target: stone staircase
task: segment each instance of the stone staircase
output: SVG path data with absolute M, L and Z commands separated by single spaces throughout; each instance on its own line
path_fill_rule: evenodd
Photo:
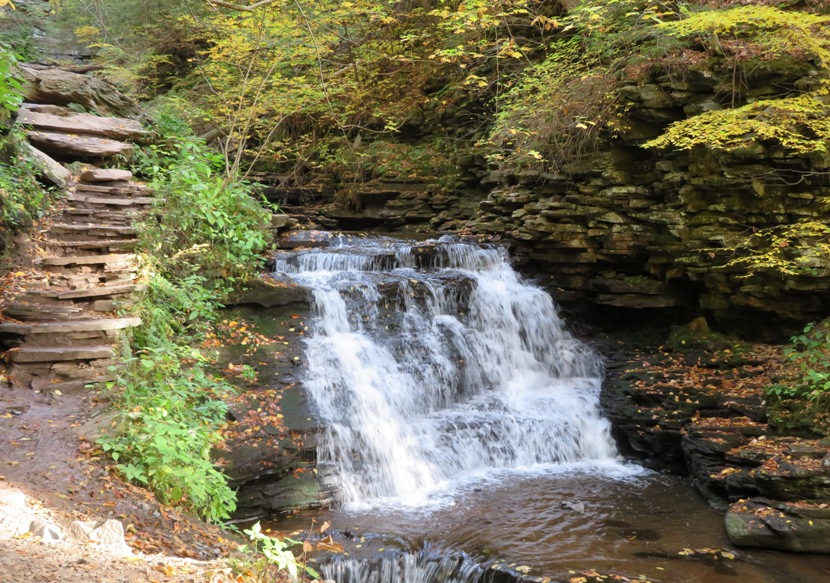
M 16 294 L 7 294 L 0 306 L 0 348 L 5 348 L 6 378 L 12 388 L 26 388 L 46 393 L 67 394 L 113 380 L 123 349 L 125 332 L 141 323 L 141 319 L 128 314 L 145 287 L 141 282 L 141 264 L 134 252 L 138 232 L 134 222 L 147 213 L 153 201 L 152 192 L 147 186 L 134 182 L 129 171 L 88 166 L 79 176 L 73 176 L 55 158 L 66 161 L 101 162 L 133 149 L 127 140 L 147 136 L 139 123 L 126 119 L 77 114 L 56 106 L 25 104 L 17 121 L 28 126 L 29 141 L 40 159 L 48 159 L 43 173 L 54 182 L 65 185 L 68 195 L 35 237 L 38 255 L 31 270 L 17 273 Z

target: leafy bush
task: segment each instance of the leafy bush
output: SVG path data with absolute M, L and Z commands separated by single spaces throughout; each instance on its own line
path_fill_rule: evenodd
M 0 123 L 4 122 L 8 119 L 10 114 L 17 110 L 23 99 L 21 91 L 21 82 L 15 70 L 17 62 L 17 59 L 7 44 L 0 42 Z
M 800 334 L 791 337 L 791 346 L 785 350 L 785 362 L 796 369 L 794 376 L 785 382 L 772 385 L 765 389 L 765 395 L 769 401 L 773 413 L 771 423 L 781 429 L 807 431 L 813 433 L 826 434 L 830 433 L 830 322 L 826 321 L 819 323 L 809 323 Z
M 30 223 L 32 219 L 44 216 L 51 201 L 50 191 L 42 186 L 36 179 L 38 172 L 25 147 L 27 138 L 17 130 L 10 132 L 4 136 L 0 136 L 0 222 L 5 228 L 16 229 Z
M 126 362 L 115 403 L 125 412 L 126 419 L 119 432 L 101 439 L 100 444 L 118 463 L 117 467 L 127 479 L 149 486 L 161 502 L 191 509 L 207 520 L 214 521 L 226 519 L 235 508 L 235 493 L 228 487 L 226 478 L 210 461 L 211 449 L 221 441 L 219 429 L 225 422 L 227 408 L 222 400 L 230 391 L 229 385 L 209 373 L 203 355 L 175 344 L 158 342 L 159 346 L 140 350 L 137 356 Z
M 209 521 L 226 520 L 235 508 L 235 495 L 224 476 L 210 461 L 211 450 L 221 444 L 220 430 L 225 423 L 227 408 L 223 400 L 233 390 L 230 384 L 210 373 L 210 356 L 196 348 L 215 319 L 224 293 L 234 281 L 250 276 L 259 265 L 260 255 L 266 245 L 266 230 L 269 213 L 252 198 L 246 185 L 221 180 L 214 172 L 218 156 L 187 132 L 181 120 L 165 114 L 161 119 L 159 143 L 138 156 L 139 171 L 151 176 L 157 199 L 155 211 L 141 228 L 140 243 L 148 276 L 148 292 L 133 312 L 142 318 L 142 325 L 133 331 L 130 348 L 135 356 L 129 359 L 112 391 L 112 399 L 123 413 L 124 422 L 99 442 L 112 456 L 124 477 L 150 487 L 160 501 L 189 508 Z
M 257 269 L 267 244 L 270 212 L 253 199 L 249 185 L 227 179 L 220 171 L 223 165 L 223 157 L 209 148 L 166 109 L 161 110 L 159 128 L 164 131 L 158 143 L 145 149 L 138 159 L 137 173 L 150 177 L 150 185 L 156 193 L 156 211 L 142 230 L 141 248 L 161 261 L 156 268 L 167 277 L 182 279 L 197 273 L 213 286 L 222 288 Z

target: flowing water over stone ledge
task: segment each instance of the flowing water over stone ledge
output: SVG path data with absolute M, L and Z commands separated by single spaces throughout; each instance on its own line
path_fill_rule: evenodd
M 487 296 L 488 306 L 511 306 L 503 318 L 531 318 L 514 326 L 476 324 L 475 295 L 493 283 L 522 285 L 509 270 L 502 249 L 461 243 L 456 240 L 409 242 L 308 233 L 296 238 L 309 246 L 276 254 L 275 269 L 304 284 L 270 294 L 267 289 L 248 295 L 247 303 L 298 312 L 312 292 L 317 303 L 312 313 L 281 313 L 293 328 L 298 321 L 310 328 L 300 365 L 286 363 L 289 378 L 305 378 L 320 394 L 291 415 L 300 422 L 313 410 L 349 410 L 326 427 L 307 422 L 302 456 L 285 461 L 284 473 L 294 467 L 315 468 L 311 451 L 317 446 L 323 487 L 309 470 L 286 480 L 265 483 L 249 500 L 261 509 L 281 510 L 325 504 L 334 496 L 345 509 L 302 513 L 277 525 L 283 531 L 308 528 L 311 519 L 333 521 L 344 544 L 354 546 L 351 558 L 338 557 L 324 572 L 355 580 L 514 581 L 552 576 L 565 581 L 592 568 L 627 576 L 645 573 L 653 580 L 731 580 L 736 574 L 759 581 L 818 580 L 830 573 L 830 565 L 822 560 L 783 559 L 760 552 L 733 551 L 726 538 L 721 514 L 711 511 L 684 481 L 642 473 L 615 460 L 606 422 L 597 416 L 598 382 L 566 376 L 576 369 L 598 375 L 589 350 L 564 331 L 550 299 L 534 288 Z M 517 362 L 539 368 L 550 389 L 574 379 L 582 392 L 581 404 L 605 443 L 600 450 L 586 448 L 567 430 L 558 434 L 573 446 L 549 448 L 544 439 L 518 439 L 513 428 L 540 426 L 540 434 L 548 435 L 558 412 L 545 413 L 545 397 L 522 409 L 506 398 L 483 398 L 510 375 L 504 371 Z M 554 330 L 554 345 L 565 348 L 567 366 L 549 363 L 557 351 L 547 348 L 545 329 Z M 518 331 L 506 354 L 493 354 L 494 337 Z M 520 447 L 542 448 L 524 459 L 498 438 L 504 433 Z M 430 392 L 427 382 L 437 378 L 458 393 Z M 354 405 L 367 397 L 350 391 L 369 386 L 374 396 L 358 410 Z M 606 451 L 580 463 L 577 451 Z M 679 442 L 670 444 L 680 468 L 683 463 Z M 423 402 L 406 397 L 408 389 L 423 394 Z M 464 383 L 488 383 L 484 394 Z M 392 406 L 383 403 L 384 391 L 392 387 Z M 413 454 L 396 455 L 394 447 L 411 447 Z M 454 327 L 445 312 L 450 305 L 456 311 Z M 402 422 L 399 433 L 378 434 Z M 565 416 L 565 427 L 585 427 Z M 515 304 L 530 299 L 532 308 L 519 309 Z M 395 406 L 416 408 L 400 416 Z M 380 423 L 367 413 L 382 410 Z M 479 450 L 469 445 L 494 440 Z M 485 338 L 484 346 L 474 348 L 477 337 Z M 289 281 L 279 274 L 277 285 Z M 464 451 L 480 452 L 465 458 Z

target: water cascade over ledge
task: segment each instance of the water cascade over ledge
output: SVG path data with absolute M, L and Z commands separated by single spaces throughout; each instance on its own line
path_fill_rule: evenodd
M 308 375 L 305 384 L 327 431 L 318 450 L 320 468 L 331 472 L 344 503 L 376 503 L 389 500 L 417 505 L 434 493 L 501 470 L 590 462 L 611 462 L 616 454 L 606 421 L 599 415 L 598 398 L 602 365 L 598 357 L 566 331 L 549 294 L 524 282 L 510 266 L 506 250 L 448 239 L 419 243 L 383 239 L 337 237 L 329 247 L 279 255 L 274 269 L 313 289 L 315 316 L 307 342 Z

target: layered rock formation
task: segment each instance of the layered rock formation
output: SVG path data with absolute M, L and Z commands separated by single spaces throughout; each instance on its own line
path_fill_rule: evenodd
M 726 155 L 702 148 L 684 152 L 654 152 L 643 149 L 641 143 L 660 134 L 668 123 L 704 112 L 782 94 L 796 86 L 810 85 L 810 71 L 803 65 L 787 71 L 769 62 L 744 79 L 748 87 L 735 94 L 727 71 L 697 70 L 680 79 L 663 79 L 618 90 L 628 103 L 629 127 L 617 140 L 552 174 L 494 172 L 490 179 L 497 184 L 471 224 L 477 232 L 499 235 L 512 242 L 529 271 L 548 273 L 561 299 L 627 308 L 685 308 L 709 310 L 724 321 L 754 313 L 769 315 L 782 322 L 802 322 L 825 315 L 829 307 L 826 257 L 803 257 L 805 269 L 793 276 L 770 272 L 750 276 L 742 265 L 729 265 L 731 260 L 744 255 L 735 249 L 746 244 L 751 234 L 806 219 L 822 221 L 830 217 L 830 156 L 793 157 L 779 147 L 762 143 Z

